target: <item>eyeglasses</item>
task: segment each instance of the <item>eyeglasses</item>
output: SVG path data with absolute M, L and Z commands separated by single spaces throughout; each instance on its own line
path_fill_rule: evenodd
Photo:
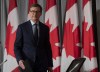
M 35 13 L 40 13 L 42 11 L 32 11 L 34 10 L 30 11 L 30 12 Z

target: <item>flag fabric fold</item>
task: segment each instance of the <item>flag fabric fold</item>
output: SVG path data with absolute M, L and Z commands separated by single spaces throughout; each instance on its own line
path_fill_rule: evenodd
M 50 28 L 50 41 L 52 50 L 53 60 L 53 72 L 60 72 L 60 52 L 59 39 L 58 25 L 58 18 L 57 9 L 56 0 L 46 0 L 46 7 L 45 20 L 46 25 Z
M 68 68 L 72 61 L 73 60 L 76 58 L 80 57 L 81 55 L 80 40 L 80 33 L 79 24 L 78 13 L 77 4 L 77 0 L 67 0 L 66 9 L 65 22 L 64 26 L 64 30 L 63 45 L 61 57 L 61 72 L 66 72 Z
M 89 0 L 83 0 L 83 17 L 82 32 L 82 41 L 83 51 L 83 55 L 86 59 L 85 64 L 84 62 L 83 69 L 84 71 L 93 72 L 98 72 L 97 62 L 96 53 L 95 43 L 94 36 L 93 22 L 92 11 L 92 2 Z
M 14 53 L 14 43 L 16 36 L 16 30 L 18 26 L 19 22 L 18 17 L 18 13 L 16 0 L 9 0 L 9 4 L 8 17 L 7 25 L 6 34 L 6 39 L 5 43 L 6 41 L 6 46 L 4 54 L 4 61 L 7 60 L 4 64 L 3 67 L 3 72 L 19 72 L 18 66 Z

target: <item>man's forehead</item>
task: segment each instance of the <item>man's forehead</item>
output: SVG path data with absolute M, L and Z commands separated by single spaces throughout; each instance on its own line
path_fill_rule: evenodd
M 31 7 L 30 10 L 35 10 L 33 9 L 40 10 L 40 8 L 38 7 Z

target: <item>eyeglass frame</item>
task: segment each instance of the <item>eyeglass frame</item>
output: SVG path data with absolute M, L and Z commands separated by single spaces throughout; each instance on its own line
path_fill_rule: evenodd
M 41 11 L 36 11 L 32 10 L 32 12 L 30 9 L 30 12 L 35 13 L 41 13 Z

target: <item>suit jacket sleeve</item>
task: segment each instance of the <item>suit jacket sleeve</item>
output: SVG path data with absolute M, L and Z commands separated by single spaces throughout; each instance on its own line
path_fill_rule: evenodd
M 22 54 L 23 42 L 22 31 L 20 25 L 19 25 L 16 33 L 16 37 L 14 45 L 14 51 L 17 61 L 22 60 L 23 60 L 22 56 L 21 52 Z
M 50 41 L 49 34 L 49 29 L 48 27 L 47 34 L 47 40 L 46 38 L 47 42 L 46 40 L 47 45 L 46 43 L 47 47 L 47 52 L 48 64 L 49 66 L 47 67 L 53 67 L 52 54 L 51 45 L 49 39 Z

